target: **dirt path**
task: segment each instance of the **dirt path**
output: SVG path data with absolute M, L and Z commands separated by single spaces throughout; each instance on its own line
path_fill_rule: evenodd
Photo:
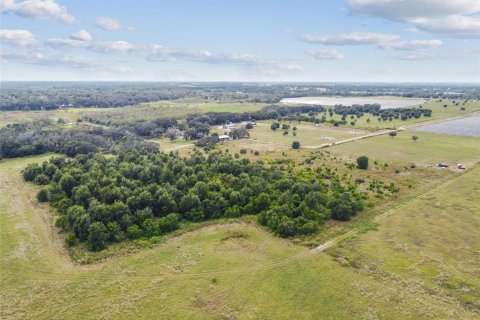
M 450 118 L 436 120 L 421 122 L 408 125 L 402 126 L 397 129 L 388 130 L 384 130 L 370 134 L 365 135 L 357 137 L 330 143 L 323 144 L 318 146 L 302 146 L 302 148 L 313 149 L 322 148 L 326 148 L 346 143 L 353 142 L 359 140 L 365 139 L 387 134 L 391 132 L 398 132 L 408 130 L 417 127 L 427 125 L 449 121 L 459 119 L 466 118 L 478 115 L 480 115 L 480 112 L 472 112 L 472 113 Z
M 463 176 L 465 174 L 458 174 L 457 176 L 449 177 L 439 182 L 435 182 L 428 187 L 425 191 L 420 194 L 407 199 L 400 204 L 382 213 L 363 223 L 357 227 L 322 244 L 311 250 L 314 252 L 321 252 L 327 249 L 332 247 L 346 239 L 357 234 L 359 231 L 370 223 L 379 221 L 389 216 L 398 210 L 406 206 L 420 198 L 442 187 L 451 183 L 457 179 Z

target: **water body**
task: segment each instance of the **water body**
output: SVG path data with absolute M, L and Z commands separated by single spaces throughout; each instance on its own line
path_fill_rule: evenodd
M 427 102 L 423 99 L 415 98 L 404 98 L 394 97 L 381 96 L 377 97 L 310 97 L 288 98 L 282 99 L 281 102 L 285 104 L 301 104 L 324 105 L 331 106 L 338 105 L 351 106 L 357 104 L 361 105 L 368 104 L 373 104 L 377 103 L 381 105 L 382 109 L 396 108 L 405 107 L 418 106 Z
M 473 137 L 480 137 L 480 115 L 475 116 L 452 120 L 448 120 L 441 122 L 422 126 L 415 128 L 416 131 L 420 131 L 434 133 L 454 135 Z

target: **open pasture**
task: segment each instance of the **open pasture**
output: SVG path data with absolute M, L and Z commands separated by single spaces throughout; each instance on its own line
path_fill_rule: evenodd
M 471 313 L 468 318 L 478 318 L 480 314 L 480 266 L 479 262 L 480 242 L 480 203 L 477 198 L 480 187 L 480 167 L 476 167 L 463 175 L 419 198 L 386 218 L 376 227 L 377 231 L 359 235 L 344 244 L 342 248 L 332 248 L 330 254 L 343 263 L 354 266 L 358 272 L 369 275 L 377 279 L 388 280 L 403 288 L 402 292 L 423 292 L 452 303 Z M 412 306 L 400 301 L 397 309 L 409 314 L 411 308 L 420 307 L 418 303 Z M 445 318 L 458 319 L 463 318 L 452 309 Z M 432 315 L 431 306 L 424 305 L 424 319 Z
M 295 121 L 289 122 L 281 122 L 290 125 L 287 135 L 284 135 L 284 130 L 280 128 L 274 131 L 270 128 L 272 121 L 259 121 L 253 129 L 249 130 L 250 136 L 251 139 L 263 142 L 273 143 L 290 147 L 293 141 L 300 141 L 302 147 L 320 147 L 321 145 L 343 140 L 358 137 L 368 133 L 362 130 L 341 128 L 324 125 L 318 127 L 314 124 L 305 122 L 299 124 Z M 217 126 L 212 127 L 212 131 L 220 134 L 224 134 L 226 130 L 220 129 Z M 293 131 L 293 127 L 297 127 L 297 130 Z M 294 136 L 294 132 L 296 132 L 296 136 Z
M 380 159 L 395 163 L 414 164 L 424 166 L 431 166 L 441 162 L 446 162 L 452 166 L 456 163 L 462 163 L 470 166 L 480 161 L 480 140 L 476 138 L 460 137 L 413 131 L 400 131 L 396 137 L 391 137 L 387 134 L 374 137 L 336 146 L 329 148 L 332 154 L 345 155 L 355 158 L 362 155 L 366 155 L 373 160 Z M 414 135 L 418 137 L 417 141 L 411 140 Z

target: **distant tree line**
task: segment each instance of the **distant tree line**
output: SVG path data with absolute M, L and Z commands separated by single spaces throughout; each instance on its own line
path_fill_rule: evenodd
M 261 162 L 252 162 L 247 159 L 236 160 L 231 156 L 218 151 L 209 152 L 208 157 L 197 151 L 189 158 L 182 158 L 175 154 L 149 153 L 145 155 L 135 152 L 120 153 L 117 157 L 105 157 L 99 154 L 78 155 L 72 160 L 53 158 L 41 164 L 30 164 L 23 171 L 24 179 L 44 186 L 37 196 L 40 201 L 48 201 L 58 212 L 57 226 L 73 234 L 67 238 L 68 243 L 86 242 L 92 250 L 100 250 L 109 243 L 164 234 L 178 228 L 182 221 L 200 221 L 256 214 L 260 223 L 279 236 L 288 237 L 316 232 L 325 219 L 348 220 L 363 208 L 363 202 L 367 195 L 357 190 L 357 184 L 327 168 L 319 168 L 314 171 L 295 170 L 290 166 L 265 165 Z
M 360 96 L 364 97 L 388 95 L 404 97 L 416 97 L 432 99 L 480 99 L 480 91 L 477 86 L 467 85 L 369 84 L 324 84 L 318 83 L 292 84 L 233 83 L 177 83 L 129 82 L 13 82 L 3 81 L 0 93 L 0 110 L 47 110 L 70 107 L 121 107 L 141 103 L 165 100 L 175 100 L 183 98 L 193 98 L 208 101 L 232 101 L 260 103 L 277 103 L 282 99 L 288 97 L 321 96 Z
M 17 124 L 12 124 L 0 129 L 0 158 L 7 158 L 20 157 L 51 152 L 61 153 L 72 157 L 78 154 L 85 154 L 104 151 L 115 153 L 136 150 L 142 152 L 150 152 L 158 150 L 158 146 L 153 143 L 145 141 L 133 134 L 113 128 L 104 129 L 100 127 L 87 129 L 64 129 L 54 126 L 52 122 L 48 120 L 40 120 L 36 121 Z

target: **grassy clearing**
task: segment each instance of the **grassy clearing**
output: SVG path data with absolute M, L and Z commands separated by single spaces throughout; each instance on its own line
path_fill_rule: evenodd
M 426 292 L 456 304 L 471 312 L 471 318 L 478 318 L 480 314 L 480 269 L 479 265 L 480 239 L 480 202 L 478 198 L 480 187 L 480 168 L 477 167 L 449 184 L 442 187 L 399 210 L 381 222 L 378 231 L 366 233 L 349 242 L 345 243 L 342 248 L 331 249 L 331 254 L 349 261 L 361 273 L 367 273 L 378 279 L 390 279 L 401 284 L 410 292 Z M 462 318 L 452 310 L 448 318 Z M 406 310 L 410 307 L 402 303 L 400 307 Z
M 51 120 L 56 121 L 61 118 L 68 122 L 74 122 L 81 117 L 84 112 L 95 112 L 101 110 L 97 108 L 69 108 L 67 109 L 57 110 L 25 111 L 0 111 L 0 127 L 7 126 L 5 125 L 10 124 L 47 118 Z
M 342 145 L 334 146 L 329 149 L 333 154 L 345 155 L 355 158 L 361 155 L 366 155 L 373 159 L 382 159 L 398 163 L 413 163 L 417 165 L 434 165 L 441 162 L 446 162 L 453 166 L 457 162 L 468 165 L 472 165 L 480 160 L 480 139 L 476 138 L 461 137 L 412 131 L 403 131 L 393 138 L 388 135 L 384 135 L 356 141 Z M 416 142 L 411 139 L 414 134 L 419 138 Z
M 249 130 L 250 138 L 262 142 L 273 143 L 290 147 L 293 141 L 300 141 L 303 146 L 318 147 L 325 144 L 361 136 L 366 134 L 366 132 L 362 130 L 355 130 L 342 128 L 338 128 L 331 126 L 316 127 L 315 124 L 309 123 L 285 122 L 290 124 L 289 135 L 283 135 L 284 130 L 278 129 L 275 131 L 271 130 L 270 126 L 272 122 L 270 121 L 259 121 L 253 129 Z M 212 131 L 223 135 L 225 130 L 218 129 L 218 126 L 217 126 L 212 127 Z M 293 126 L 297 127 L 297 135 L 293 136 Z
M 260 103 L 251 103 L 233 102 L 229 103 L 221 102 L 209 102 L 207 103 L 201 103 L 197 104 L 198 109 L 202 112 L 232 112 L 237 113 L 258 111 L 268 104 Z
M 180 139 L 173 141 L 172 141 L 168 138 L 160 138 L 158 139 L 151 139 L 150 141 L 154 142 L 158 144 L 159 144 L 160 150 L 164 152 L 168 152 L 173 151 L 179 149 L 186 148 L 194 146 L 193 142 L 191 141 L 185 141 L 184 139 Z
M 413 118 L 403 121 L 399 119 L 394 119 L 391 121 L 378 121 L 376 117 L 369 114 L 366 114 L 362 117 L 356 120 L 356 124 L 353 126 L 350 125 L 350 117 L 346 118 L 349 124 L 342 127 L 352 128 L 356 128 L 373 131 L 384 129 L 397 128 L 414 124 L 431 121 L 446 119 L 480 111 L 480 102 L 462 104 L 463 102 L 457 106 L 451 101 L 445 100 L 441 102 L 432 102 L 423 106 L 425 108 L 431 109 L 433 111 L 431 117 L 427 118 L 422 117 L 418 119 Z M 332 120 L 341 121 L 341 115 L 334 115 L 330 118 L 327 111 L 327 120 Z M 462 111 L 460 107 L 465 107 L 466 110 Z M 443 106 L 447 104 L 447 108 Z M 369 118 L 370 122 L 367 122 Z

